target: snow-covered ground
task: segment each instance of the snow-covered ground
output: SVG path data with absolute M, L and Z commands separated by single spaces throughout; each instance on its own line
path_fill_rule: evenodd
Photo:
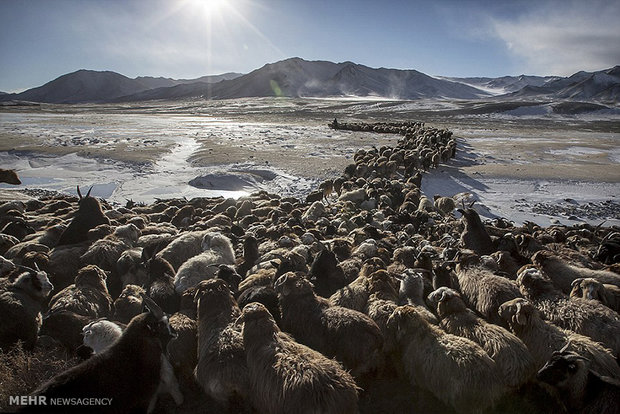
M 0 166 L 18 170 L 23 183 L 19 188 L 39 188 L 74 193 L 76 185 L 93 187 L 92 194 L 122 204 L 128 199 L 147 203 L 157 198 L 212 196 L 237 197 L 260 189 L 301 197 L 317 186 L 318 180 L 340 174 L 358 148 L 395 144 L 400 136 L 327 129 L 326 123 L 333 118 L 364 121 L 417 120 L 453 130 L 459 143 L 458 158 L 425 176 L 422 189 L 427 195 L 468 193 L 484 217 L 502 216 L 518 222 L 530 220 L 546 226 L 557 221 L 572 224 L 582 221 L 620 225 L 620 128 L 614 117 L 602 120 L 576 116 L 559 118 L 538 106 L 519 108 L 501 116 L 465 115 L 457 111 L 465 104 L 451 101 L 375 101 L 261 98 L 206 102 L 173 102 L 147 105 L 47 107 L 0 112 Z M 0 190 L 14 187 L 0 184 Z

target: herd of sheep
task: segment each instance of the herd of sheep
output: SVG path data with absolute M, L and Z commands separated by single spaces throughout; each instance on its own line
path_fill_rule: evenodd
M 48 398 L 111 398 L 111 405 L 89 407 L 89 411 L 112 413 L 155 412 L 334 413 L 477 413 L 512 412 L 620 413 L 620 229 L 586 225 L 541 227 L 529 222 L 519 227 L 502 218 L 484 224 L 471 204 L 448 197 L 427 198 L 419 191 L 424 172 L 455 156 L 457 144 L 451 133 L 416 123 L 344 124 L 333 121 L 333 128 L 401 134 L 397 146 L 359 150 L 341 176 L 324 182 L 304 200 L 261 192 L 237 199 L 209 198 L 159 200 L 149 205 L 114 206 L 78 191 L 78 198 L 63 195 L 0 204 L 0 352 L 7 352 L 19 342 L 28 351 L 59 345 L 83 361 L 23 393 Z M 22 412 L 84 412 L 84 407 L 27 404 L 19 407 L 0 401 L 0 406 Z

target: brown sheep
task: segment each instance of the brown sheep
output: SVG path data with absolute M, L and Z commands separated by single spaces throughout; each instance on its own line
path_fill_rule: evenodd
M 479 344 L 496 363 L 500 377 L 506 386 L 516 388 L 526 383 L 534 377 L 536 370 L 532 356 L 523 342 L 513 334 L 501 327 L 487 322 L 468 309 L 458 293 L 452 289 L 443 287 L 431 293 L 428 300 L 436 306 L 437 313 L 441 320 L 440 326 L 448 333 L 467 338 Z
M 570 294 L 572 287 L 572 283 L 575 279 L 584 278 L 593 278 L 602 283 L 615 285 L 620 288 L 620 275 L 609 271 L 601 270 L 595 270 L 572 265 L 566 262 L 566 260 L 557 256 L 551 252 L 542 250 L 532 256 L 532 262 L 550 278 L 556 286 L 566 294 Z
M 329 301 L 332 306 L 340 306 L 355 310 L 360 312 L 364 312 L 369 295 L 369 280 L 367 276 L 361 275 L 359 277 L 330 296 Z
M 524 297 L 530 300 L 546 319 L 560 327 L 585 335 L 611 349 L 616 358 L 620 355 L 620 317 L 613 311 L 599 303 L 578 298 L 570 298 L 554 287 L 551 281 L 544 278 L 538 270 L 531 268 L 527 268 L 520 271 L 517 282 Z
M 315 413 L 352 414 L 357 413 L 358 389 L 352 377 L 335 361 L 325 357 L 315 350 L 298 343 L 280 330 L 265 307 L 256 303 L 245 306 L 239 320 L 244 323 L 242 333 L 246 349 L 248 373 L 250 378 L 251 392 L 250 396 L 253 406 L 260 412 L 273 414 L 304 413 Z
M 5 351 L 19 340 L 23 341 L 25 349 L 30 350 L 34 348 L 41 323 L 41 311 L 45 300 L 53 288 L 45 272 L 24 268 L 21 274 L 0 293 L 0 348 Z
M 424 317 L 410 305 L 397 307 L 388 321 L 388 329 L 392 332 L 400 350 L 403 368 L 412 384 L 427 389 L 443 402 L 451 406 L 459 413 L 481 412 L 495 404 L 504 392 L 504 387 L 498 377 L 496 364 L 479 345 L 468 339 L 446 333 L 438 327 L 428 323 Z
M 543 319 L 540 313 L 529 300 L 521 298 L 517 298 L 502 304 L 499 311 L 500 315 L 509 325 L 511 330 L 523 341 L 530 351 L 536 364 L 536 369 L 540 369 L 551 357 L 553 352 L 569 344 L 567 349 L 575 352 L 590 360 L 594 369 L 601 374 L 620 379 L 620 368 L 611 352 L 600 344 L 585 336 L 559 328 Z
M 380 364 L 383 341 L 381 331 L 375 322 L 363 313 L 339 306 L 330 306 L 328 300 L 317 296 L 313 290 L 313 285 L 302 275 L 289 272 L 277 279 L 274 285 L 279 297 L 282 327 L 285 331 L 290 333 L 301 343 L 305 344 L 329 357 L 334 357 L 338 360 L 357 377 L 376 370 Z
M 195 376 L 198 382 L 207 394 L 220 403 L 227 406 L 237 398 L 249 398 L 249 382 L 245 351 L 241 329 L 241 324 L 236 322 L 241 312 L 226 283 L 219 279 L 211 279 L 200 282 L 196 288 L 195 298 L 198 308 L 198 360 L 195 370 Z
M 611 309 L 619 313 L 620 313 L 620 288 L 614 285 L 604 284 L 593 278 L 583 278 L 573 280 L 570 296 L 573 297 L 579 297 L 585 299 L 594 300 L 599 302 Z
M 48 313 L 52 313 L 62 310 L 68 310 L 80 315 L 87 316 L 93 319 L 109 316 L 112 310 L 113 301 L 107 289 L 106 282 L 106 273 L 98 267 L 93 265 L 88 265 L 80 270 L 75 278 L 75 283 L 62 290 L 52 297 L 49 304 L 49 309 Z
M 114 315 L 113 320 L 127 324 L 134 317 L 141 313 L 143 308 L 143 304 L 142 295 L 145 294 L 145 290 L 141 287 L 133 284 L 126 285 L 121 293 L 114 303 Z
M 456 267 L 456 272 L 460 293 L 468 306 L 475 310 L 489 322 L 505 326 L 505 322 L 500 318 L 497 312 L 501 304 L 507 301 L 521 296 L 517 284 L 513 281 L 503 277 L 495 275 L 489 270 L 480 265 L 480 258 L 474 254 L 469 253 L 465 253 L 461 255 L 459 264 Z

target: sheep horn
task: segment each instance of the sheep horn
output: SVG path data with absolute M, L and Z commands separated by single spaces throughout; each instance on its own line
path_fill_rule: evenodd
M 83 198 L 81 193 L 79 185 L 77 185 L 77 193 L 79 197 L 80 201 Z
M 89 197 L 92 189 L 93 189 L 93 186 L 91 186 L 88 191 L 86 195 L 86 197 Z
M 139 293 L 143 299 L 143 303 L 148 309 L 158 320 L 162 318 L 163 318 L 164 314 L 163 311 L 156 302 L 155 302 L 143 292 Z
M 566 344 L 557 352 L 561 354 L 567 351 L 570 344 L 571 344 L 571 340 L 569 338 L 566 343 Z
M 581 278 L 580 278 L 573 280 L 571 284 L 571 288 L 575 287 L 575 286 L 581 282 Z
M 473 200 L 469 205 L 468 208 L 472 208 L 474 204 L 476 201 L 477 200 Z
M 36 264 L 36 260 L 34 263 L 34 267 L 37 272 L 40 272 L 40 267 L 39 269 L 37 262 Z

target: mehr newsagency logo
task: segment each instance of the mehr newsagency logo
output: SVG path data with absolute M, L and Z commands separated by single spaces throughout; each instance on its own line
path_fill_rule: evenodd
M 108 406 L 112 404 L 112 398 L 97 398 L 93 397 L 81 398 L 73 397 L 69 398 L 65 397 L 49 398 L 45 396 L 9 396 L 9 405 L 30 406 Z

